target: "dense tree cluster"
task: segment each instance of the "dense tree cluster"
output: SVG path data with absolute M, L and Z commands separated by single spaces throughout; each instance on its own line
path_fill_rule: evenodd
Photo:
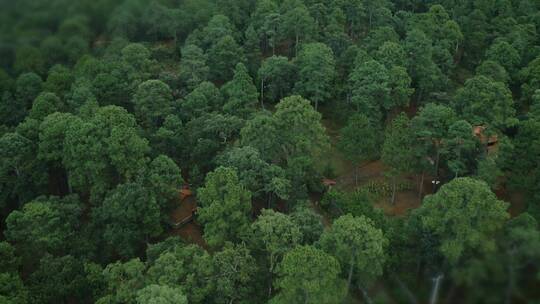
M 473 303 L 526 303 L 539 299 L 540 232 L 540 2 L 531 0 L 124 0 L 19 0 L 0 3 L 0 303 L 289 303 Z M 404 216 L 389 216 L 375 206 L 373 193 L 358 185 L 360 164 L 380 159 L 389 182 L 390 204 L 395 204 L 401 176 L 416 177 L 421 205 Z M 202 227 L 202 245 L 171 235 L 170 212 L 179 205 L 179 191 L 188 182 L 198 204 L 196 220 Z M 327 189 L 320 181 L 332 176 L 330 154 L 340 152 L 354 167 L 355 189 Z M 509 204 L 501 199 L 509 190 L 522 195 L 523 210 L 509 214 Z M 339 132 L 328 132 L 327 125 L 338 125 Z M 432 193 L 423 187 L 432 180 Z

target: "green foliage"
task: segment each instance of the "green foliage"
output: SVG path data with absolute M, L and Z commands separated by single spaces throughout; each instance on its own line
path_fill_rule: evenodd
M 50 255 L 46 255 L 41 259 L 38 269 L 29 277 L 29 288 L 32 300 L 36 303 L 43 303 L 60 302 L 65 301 L 71 298 L 77 298 L 82 299 L 86 297 L 88 292 L 84 270 L 82 262 L 70 255 L 59 257 L 54 257 Z
M 112 303 L 136 303 L 137 291 L 143 287 L 144 277 L 144 269 L 145 265 L 138 259 L 133 259 L 124 263 L 120 262 L 111 263 L 103 270 L 102 275 L 106 284 L 105 295 L 95 302 L 101 304 Z
M 55 93 L 58 96 L 63 97 L 67 95 L 71 88 L 74 79 L 71 70 L 61 65 L 54 65 L 49 71 L 48 75 L 45 82 L 43 86 L 44 90 Z
M 263 60 L 259 70 L 258 71 L 258 77 L 261 83 L 261 90 L 265 99 L 272 101 L 276 101 L 288 95 L 292 89 L 293 81 L 296 76 L 296 68 L 286 57 L 278 56 L 272 56 Z
M 376 123 L 372 122 L 365 114 L 355 114 L 349 118 L 346 126 L 340 131 L 340 138 L 339 147 L 346 157 L 357 165 L 364 160 L 371 160 L 378 156 L 380 143 L 380 132 L 377 127 Z
M 300 231 L 302 235 L 302 244 L 306 245 L 310 245 L 315 243 L 320 237 L 323 232 L 324 228 L 322 221 L 322 216 L 316 212 L 308 206 L 300 206 L 295 209 L 290 215 L 293 221 L 298 226 Z
M 69 196 L 62 199 L 55 197 L 46 198 L 42 197 L 25 204 L 21 210 L 15 210 L 7 217 L 5 235 L 7 240 L 15 244 L 17 249 L 22 255 L 26 261 L 34 260 L 37 254 L 39 256 L 47 253 L 56 254 L 68 252 L 76 236 L 79 225 L 79 219 L 82 209 L 76 196 Z
M 150 189 L 155 195 L 158 203 L 162 211 L 170 211 L 170 202 L 176 199 L 178 194 L 178 190 L 184 182 L 183 178 L 182 178 L 180 169 L 172 159 L 164 155 L 159 155 L 149 163 L 149 170 L 143 174 L 144 178 L 146 179 Z
M 26 73 L 22 74 L 17 78 L 15 86 L 15 99 L 16 103 L 12 103 L 11 108 L 6 108 L 7 112 L 15 116 L 14 120 L 15 124 L 19 122 L 23 119 L 26 114 L 28 109 L 30 109 L 34 100 L 39 94 L 42 90 L 43 83 L 40 77 L 34 73 Z
M 483 76 L 477 76 L 477 77 L 467 80 L 464 87 L 458 90 L 456 94 L 454 106 L 456 110 L 463 118 L 476 125 L 490 125 L 499 128 L 509 127 L 516 123 L 515 114 L 511 92 L 503 83 L 497 82 Z
M 207 80 L 209 72 L 209 68 L 207 65 L 207 58 L 202 49 L 194 45 L 186 45 L 182 50 L 182 57 L 181 59 L 182 67 L 179 72 L 179 76 L 181 80 L 185 83 L 187 87 L 190 91 L 198 86 L 202 82 Z
M 166 84 L 158 80 L 149 80 L 140 84 L 134 97 L 135 114 L 141 125 L 142 126 L 148 129 L 154 129 L 158 128 L 167 115 L 171 114 L 173 106 L 172 103 L 173 99 L 171 90 Z
M 284 1 L 281 6 L 282 13 L 278 30 L 281 39 L 290 39 L 295 41 L 295 54 L 298 54 L 299 45 L 302 40 L 307 40 L 314 36 L 316 27 L 315 21 L 311 16 L 306 6 L 302 2 L 291 0 L 293 1 Z
M 116 106 L 99 107 L 94 115 L 86 121 L 74 120 L 68 127 L 65 135 L 63 157 L 62 162 L 67 171 L 70 185 L 75 189 L 83 191 L 90 191 L 92 195 L 99 197 L 114 186 L 113 177 L 128 182 L 134 180 L 138 172 L 146 163 L 145 156 L 149 149 L 148 141 L 140 137 L 137 131 L 137 125 L 133 116 L 124 109 Z
M 385 131 L 384 143 L 382 147 L 381 160 L 392 169 L 390 173 L 393 176 L 402 173 L 409 172 L 412 161 L 413 155 L 410 148 L 413 142 L 413 137 L 410 128 L 410 121 L 404 113 L 397 115 Z
M 179 288 L 153 284 L 154 285 L 149 285 L 142 289 L 137 292 L 136 304 L 149 304 L 153 303 L 172 304 L 187 304 L 188 302 L 186 296 L 182 294 Z
M 278 139 L 283 150 L 283 155 L 284 159 L 294 156 L 314 155 L 322 151 L 328 144 L 328 140 L 321 122 L 321 115 L 312 108 L 309 101 L 299 96 L 295 95 L 282 99 L 276 107 L 276 110 L 273 116 L 278 134 Z
M 540 125 L 540 121 L 534 118 L 521 122 L 519 125 L 518 133 L 512 142 L 513 148 L 510 152 L 512 156 L 507 159 L 511 174 L 510 175 L 510 181 L 512 185 L 518 189 L 524 190 L 528 196 L 534 202 L 538 196 L 538 181 L 540 177 L 540 167 L 538 164 L 538 158 L 534 156 L 540 147 L 539 135 Z M 527 172 L 527 174 L 522 174 L 523 172 Z M 535 203 L 531 203 L 531 206 Z
M 427 232 L 432 233 L 439 243 L 438 249 L 451 265 L 455 265 L 462 259 L 467 257 L 476 252 L 493 252 L 495 248 L 493 236 L 503 225 L 505 221 L 509 216 L 506 211 L 508 204 L 499 200 L 484 182 L 468 178 L 457 178 L 445 185 L 434 195 L 426 196 L 421 207 L 417 211 L 423 227 Z
M 254 248 L 264 251 L 268 261 L 269 272 L 270 274 L 276 271 L 276 266 L 286 253 L 300 243 L 302 239 L 302 235 L 300 229 L 290 216 L 273 210 L 263 209 L 256 221 L 252 225 L 252 240 Z
M 340 266 L 337 260 L 323 251 L 310 246 L 299 246 L 286 254 L 282 262 L 279 267 L 278 273 L 279 277 L 275 283 L 278 293 L 269 303 L 332 303 L 341 302 L 344 297 L 343 287 L 344 287 L 343 281 L 339 278 Z
M 16 256 L 15 249 L 10 243 L 4 241 L 0 243 L 0 267 L 2 270 L 2 272 L 16 272 L 21 263 L 20 258 Z
M 298 79 L 295 85 L 295 91 L 304 97 L 315 103 L 315 109 L 319 103 L 327 101 L 332 95 L 332 86 L 335 76 L 335 62 L 333 52 L 329 47 L 322 43 L 311 43 L 303 46 L 296 60 L 296 64 L 298 67 Z
M 251 192 L 245 189 L 238 179 L 238 175 L 234 169 L 223 167 L 219 167 L 215 171 L 208 174 L 206 178 L 205 186 L 197 190 L 197 196 L 201 206 L 198 212 L 198 219 L 204 226 L 204 236 L 209 245 L 215 247 L 221 247 L 227 241 L 238 241 L 247 232 L 249 223 L 249 216 L 251 208 Z
M 253 303 L 426 302 L 436 285 L 439 302 L 466 303 L 530 302 L 537 298 L 539 248 L 538 229 L 540 190 L 540 49 L 538 42 L 540 3 L 529 0 L 500 1 L 336 0 L 137 0 L 115 1 L 20 0 L 4 1 L 0 15 L 0 99 L 0 229 L 6 241 L 0 243 L 0 303 Z M 192 222 L 180 228 L 164 225 L 183 211 L 178 190 L 189 185 L 199 208 Z M 372 176 L 355 189 L 348 189 L 346 166 L 351 164 L 364 176 Z M 433 191 L 415 211 L 402 213 L 415 202 L 410 190 L 418 186 L 418 197 Z M 337 183 L 326 190 L 321 203 L 325 218 L 321 217 L 317 201 L 325 187 L 322 172 Z M 506 206 L 490 190 L 511 201 L 513 218 L 508 220 Z M 379 210 L 374 203 L 388 196 L 396 203 Z M 380 157 L 381 161 L 364 168 L 357 164 Z M 199 224 L 203 231 L 203 248 L 183 242 L 201 241 Z M 445 275 L 439 286 L 431 280 Z M 340 168 L 329 173 L 329 162 Z M 351 292 L 344 292 L 344 278 Z
M 279 167 L 269 164 L 262 159 L 258 150 L 250 146 L 243 146 L 245 147 L 234 148 L 217 157 L 217 164 L 221 166 L 234 168 L 238 173 L 238 178 L 255 197 L 259 196 L 270 188 L 275 179 L 283 178 L 283 170 Z
M 221 251 L 214 254 L 212 263 L 215 271 L 216 283 L 216 287 L 214 299 L 214 303 L 220 303 L 243 302 L 253 297 L 254 286 L 253 281 L 255 278 L 257 267 L 255 260 L 250 254 L 250 252 L 245 245 L 240 245 L 234 246 L 229 243 Z
M 13 304 L 19 303 L 22 304 L 31 303 L 29 299 L 29 295 L 28 291 L 23 282 L 18 274 L 14 273 L 2 272 L 0 275 L 0 300 L 2 303 Z
M 223 107 L 223 112 L 245 118 L 249 116 L 254 110 L 257 101 L 258 93 L 246 68 L 241 62 L 235 66 L 233 79 L 225 84 L 222 88 L 226 101 Z
M 374 222 L 376 227 L 384 230 L 388 228 L 387 225 L 386 218 L 381 210 L 375 207 L 374 204 L 377 196 L 381 195 L 380 191 L 380 187 L 373 183 L 368 183 L 355 191 L 350 193 L 333 189 L 325 194 L 323 198 L 322 203 L 327 206 L 333 206 L 338 209 L 339 213 L 336 217 L 342 214 L 350 214 L 357 217 L 362 216 L 368 218 Z M 377 191 L 374 191 L 376 187 Z
M 364 284 L 371 282 L 374 279 L 382 275 L 383 267 L 386 257 L 385 248 L 388 242 L 382 231 L 374 226 L 374 222 L 370 219 L 362 215 L 358 217 L 348 214 L 340 217 L 334 221 L 332 227 L 324 232 L 319 242 L 322 249 L 335 257 L 340 263 L 344 272 L 348 273 L 348 284 L 351 285 L 351 276 L 355 276 Z
M 105 247 L 112 253 L 116 253 L 123 257 L 128 258 L 134 257 L 138 253 L 144 244 L 149 238 L 158 236 L 162 232 L 162 228 L 160 224 L 161 215 L 159 206 L 153 193 L 139 184 L 135 183 L 128 183 L 119 185 L 107 195 L 101 206 L 93 209 L 92 216 L 92 221 L 102 236 Z
M 33 103 L 32 107 L 29 113 L 28 117 L 34 119 L 39 120 L 43 120 L 47 116 L 55 112 L 60 112 L 63 107 L 60 99 L 54 93 L 44 92 L 37 96 Z
M 188 298 L 189 303 L 204 303 L 210 297 L 214 287 L 213 281 L 208 280 L 214 276 L 214 271 L 212 257 L 203 249 L 195 245 L 189 245 L 185 246 L 175 246 L 163 252 L 149 267 L 146 275 L 146 279 L 149 284 L 156 284 L 176 288 L 180 288 Z M 144 278 L 140 278 L 140 284 Z
M 208 63 L 210 70 L 211 79 L 222 83 L 232 78 L 234 67 L 239 63 L 244 63 L 246 60 L 242 49 L 231 35 L 227 35 L 216 41 L 208 51 Z
M 444 141 L 443 154 L 446 158 L 448 167 L 456 176 L 465 174 L 472 168 L 474 168 L 479 142 L 477 138 L 473 134 L 473 128 L 466 120 L 458 120 L 449 127 L 447 137 Z
M 209 113 L 222 107 L 223 103 L 223 96 L 219 89 L 212 83 L 204 81 L 197 85 L 194 90 L 187 95 L 180 103 L 180 107 L 182 111 L 181 115 L 187 119 L 185 120 L 196 118 L 206 113 Z

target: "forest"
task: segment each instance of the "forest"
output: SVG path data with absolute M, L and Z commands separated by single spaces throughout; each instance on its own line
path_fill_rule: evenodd
M 133 304 L 367 304 L 540 303 L 540 0 L 0 0 L 0 304 L 64 303 Z

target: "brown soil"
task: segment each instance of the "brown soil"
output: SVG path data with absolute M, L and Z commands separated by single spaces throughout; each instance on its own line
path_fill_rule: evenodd
M 170 232 L 171 235 L 176 235 L 180 237 L 185 241 L 192 244 L 196 244 L 206 249 L 207 245 L 203 237 L 203 230 L 201 226 L 196 222 L 195 218 L 194 221 L 188 223 L 179 228 L 172 228 Z M 189 196 L 180 202 L 177 208 L 172 211 L 171 216 L 171 220 L 174 222 L 179 222 L 187 217 L 191 216 L 193 208 L 197 206 L 195 196 Z
M 417 208 L 421 205 L 421 201 L 418 196 L 418 192 L 414 190 L 406 190 L 408 191 L 397 192 L 396 195 L 395 201 L 393 204 L 390 202 L 390 198 L 385 197 L 380 199 L 375 205 L 375 206 L 384 210 L 387 215 L 398 216 L 403 216 L 407 214 L 411 210 Z
M 526 211 L 527 206 L 526 205 L 526 199 L 524 194 L 520 192 L 510 190 L 505 187 L 501 187 L 501 188 L 496 190 L 495 193 L 499 199 L 506 201 L 510 204 L 508 211 L 512 217 L 516 216 Z

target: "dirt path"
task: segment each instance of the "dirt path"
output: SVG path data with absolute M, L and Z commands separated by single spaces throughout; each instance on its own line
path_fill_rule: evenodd
M 204 248 L 208 247 L 204 240 L 202 227 L 197 223 L 196 219 L 178 228 L 172 228 L 169 234 L 178 236 L 188 243 L 196 244 Z M 176 223 L 179 222 L 192 214 L 192 210 L 196 207 L 196 200 L 194 196 L 190 196 L 185 198 L 185 199 L 178 203 L 178 207 L 174 209 L 171 215 L 171 221 Z

